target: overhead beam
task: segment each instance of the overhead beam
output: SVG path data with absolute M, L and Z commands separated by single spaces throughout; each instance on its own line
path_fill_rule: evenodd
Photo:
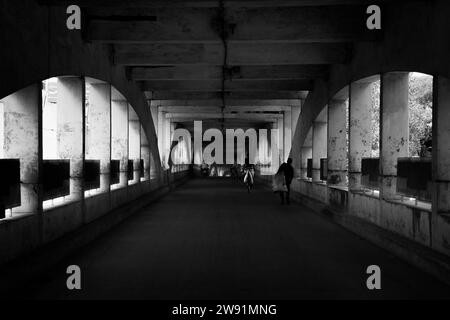
M 232 66 L 249 65 L 253 66 L 284 65 L 327 64 L 337 64 L 344 63 L 349 60 L 350 48 L 349 44 L 291 43 L 263 44 L 257 43 L 233 43 L 228 46 L 227 64 Z M 119 44 L 115 46 L 114 64 L 118 65 L 133 66 L 168 66 L 194 64 L 195 65 L 212 65 L 221 66 L 224 62 L 224 49 L 222 44 L 147 44 L 143 45 L 135 44 Z
M 191 7 L 204 8 L 216 8 L 220 7 L 220 0 L 155 0 L 129 0 L 125 2 L 122 0 L 78 0 L 76 3 L 81 6 L 91 9 L 102 8 L 162 8 L 166 7 L 175 8 L 187 8 Z M 318 6 L 364 4 L 372 4 L 373 0 L 275 0 L 225 0 L 223 3 L 224 7 L 269 7 Z M 73 0 L 37 0 L 37 2 L 43 5 L 66 6 L 73 4 Z M 376 2 L 389 2 L 385 0 L 379 0 Z
M 240 100 L 236 99 L 229 99 L 225 99 L 226 106 L 240 107 L 247 106 L 261 107 L 268 106 L 301 106 L 301 99 L 271 99 L 273 100 L 243 99 Z M 220 107 L 224 104 L 222 99 L 204 99 L 202 100 L 150 100 L 151 106 L 158 107 L 204 107 Z
M 364 40 L 365 41 L 375 40 L 380 37 L 382 31 L 370 30 L 366 27 L 367 12 L 367 6 L 361 5 L 346 6 L 296 7 L 263 8 L 226 9 L 222 18 L 217 8 L 184 8 L 180 9 L 168 8 L 149 9 L 131 8 L 117 12 L 109 12 L 104 8 L 101 15 L 91 16 L 87 30 L 88 39 L 95 41 L 109 42 L 174 43 L 203 43 L 214 42 L 221 43 L 221 20 L 223 19 L 228 41 L 279 42 L 335 42 Z
M 329 68 L 325 65 L 285 65 L 263 66 L 230 66 L 224 70 L 222 66 L 206 66 L 184 65 L 178 66 L 135 67 L 130 67 L 129 74 L 131 80 L 201 80 L 205 79 L 214 80 L 220 80 L 224 77 L 228 79 L 267 80 L 271 79 L 286 80 L 318 78 L 325 78 Z
M 266 90 L 264 91 L 242 92 L 224 92 L 225 99 L 246 100 L 264 100 L 287 99 L 305 99 L 308 93 L 307 91 L 280 91 Z M 145 92 L 148 99 L 157 100 L 195 100 L 222 99 L 222 92 L 183 91 L 158 91 L 149 91 Z
M 151 81 L 142 81 L 142 88 L 146 91 L 168 91 L 172 90 L 179 91 L 222 91 L 223 89 L 226 91 L 262 91 L 266 90 L 283 91 L 290 91 L 313 90 L 313 82 L 309 80 L 243 80 L 225 81 L 224 88 L 221 80 L 194 80 L 190 81 L 178 80 L 151 80 Z
M 221 128 L 230 129 L 241 129 L 246 130 L 249 128 L 257 129 L 264 128 L 269 128 L 268 125 L 273 123 L 276 121 L 262 121 L 254 120 L 256 121 L 248 120 L 237 121 L 234 119 L 208 119 L 206 120 L 202 120 L 202 125 L 203 131 L 212 128 L 223 129 Z M 187 121 L 182 119 L 178 119 L 175 122 L 172 118 L 172 121 L 191 132 L 191 134 L 194 130 L 194 125 L 193 121 Z
M 158 108 L 159 111 L 173 113 L 191 113 L 189 112 L 198 113 L 214 113 L 223 112 L 221 107 L 213 106 L 208 107 L 206 106 L 162 106 Z M 289 110 L 289 107 L 285 106 L 226 106 L 223 110 L 225 112 L 236 112 L 240 113 L 259 112 L 280 112 Z
M 165 116 L 168 119 L 176 119 L 176 121 L 187 119 L 195 120 L 210 119 L 241 119 L 259 121 L 272 121 L 283 118 L 283 114 L 271 114 L 239 113 L 166 113 Z

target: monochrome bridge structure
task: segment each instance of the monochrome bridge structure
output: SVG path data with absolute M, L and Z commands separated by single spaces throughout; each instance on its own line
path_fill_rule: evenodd
M 202 299 L 389 298 L 450 298 L 450 59 L 450 2 L 442 0 L 314 0 L 132 0 L 128 1 L 0 0 L 0 195 L 0 296 L 23 298 L 106 298 Z M 200 145 L 207 150 L 209 143 L 225 146 L 225 130 L 267 130 L 268 136 L 256 136 L 260 153 L 251 157 L 248 148 L 230 164 L 221 163 L 217 149 L 206 173 L 202 175 L 203 152 L 194 152 L 195 122 L 201 121 Z M 279 195 L 271 192 L 273 174 L 290 157 L 295 174 L 290 187 L 291 204 L 280 205 Z M 83 275 L 83 291 L 67 291 L 65 267 L 79 264 Z M 382 290 L 367 290 L 368 266 L 380 266 Z M 242 168 L 246 161 L 255 166 L 254 188 L 249 193 L 243 183 Z M 180 140 L 174 134 L 180 130 L 190 133 L 192 141 Z M 223 142 L 203 136 L 205 132 L 223 133 Z M 81 28 L 70 28 L 70 20 L 79 18 Z M 76 4 L 80 13 L 67 9 Z

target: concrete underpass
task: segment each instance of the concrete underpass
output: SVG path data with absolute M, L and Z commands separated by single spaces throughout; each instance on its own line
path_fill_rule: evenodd
M 15 299 L 257 299 L 450 299 L 450 18 L 450 3 L 446 0 L 380 0 L 375 3 L 364 0 L 104 0 L 100 1 L 82 0 L 0 0 L 0 297 Z

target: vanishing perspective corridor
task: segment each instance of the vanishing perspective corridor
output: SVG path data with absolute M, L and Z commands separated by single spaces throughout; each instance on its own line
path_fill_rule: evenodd
M 249 316 L 271 314 L 258 300 L 273 300 L 282 314 L 282 300 L 311 299 L 450 299 L 450 0 L 81 0 L 0 0 L 0 267 L 0 300 L 75 299 L 134 299 L 195 300 L 199 309 L 202 300 L 239 300 Z M 172 315 L 194 316 L 177 310 Z M 279 203 L 290 196 L 291 205 Z
M 402 298 L 450 298 L 450 289 L 431 277 L 332 222 L 328 218 L 312 212 L 298 203 L 281 206 L 278 197 L 268 189 L 258 185 L 249 195 L 241 183 L 227 179 L 194 179 L 132 217 L 50 270 L 39 281 L 20 291 L 21 298 L 37 298 L 96 299 L 103 298 L 122 299 L 242 299 L 353 298 L 357 299 Z M 82 272 L 82 290 L 69 291 L 66 287 L 66 267 L 73 264 L 79 265 Z M 382 290 L 369 291 L 366 286 L 366 267 L 373 264 L 379 265 L 382 273 Z

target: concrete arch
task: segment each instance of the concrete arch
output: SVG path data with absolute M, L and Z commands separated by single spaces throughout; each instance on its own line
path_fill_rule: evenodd
M 7 45 L 7 50 L 0 50 L 0 74 L 2 78 L 2 85 L 0 89 L 0 97 L 7 96 L 23 88 L 49 78 L 65 75 L 83 76 L 102 80 L 111 84 L 121 92 L 133 106 L 140 118 L 151 147 L 155 152 L 154 159 L 159 159 L 159 153 L 156 134 L 147 101 L 139 86 L 128 80 L 124 68 L 115 65 L 111 58 L 113 49 L 109 45 L 98 43 L 88 43 L 84 42 L 83 27 L 81 31 L 71 31 L 66 28 L 66 16 L 65 7 L 44 6 L 35 1 L 19 0 L 20 4 L 2 0 L 2 7 L 6 9 L 0 13 L 0 29 L 6 31 L 1 35 Z M 20 21 L 12 20 L 11 17 L 21 17 Z M 159 172 L 161 167 L 159 162 L 155 160 Z M 30 11 L 34 14 L 23 14 Z M 27 29 L 27 33 L 22 32 Z

